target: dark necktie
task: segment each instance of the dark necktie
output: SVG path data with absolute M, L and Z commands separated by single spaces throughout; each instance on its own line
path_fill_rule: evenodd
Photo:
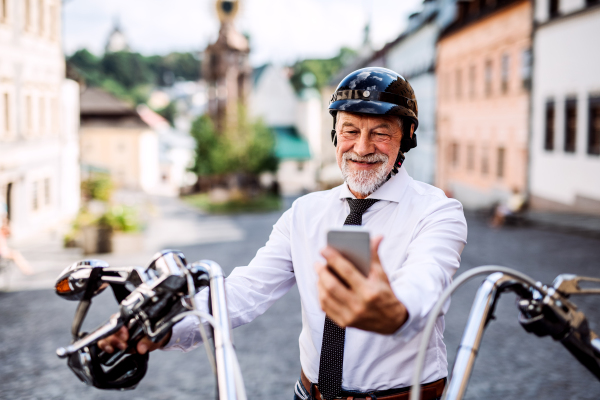
M 345 334 L 345 328 L 340 327 L 328 317 L 326 316 L 325 320 L 323 337 L 318 378 L 318 388 L 323 398 L 328 400 L 338 396 L 341 391 L 343 363 Z M 362 214 L 371 206 L 379 200 L 375 199 L 354 199 L 348 198 L 347 200 L 350 207 L 350 211 L 343 225 L 362 225 Z

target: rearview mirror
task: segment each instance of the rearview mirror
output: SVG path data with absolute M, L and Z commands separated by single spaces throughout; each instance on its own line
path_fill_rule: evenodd
M 94 282 L 89 281 L 92 270 L 96 268 L 107 268 L 109 264 L 101 260 L 91 259 L 77 262 L 66 268 L 59 276 L 56 282 L 55 287 L 56 294 L 68 300 L 81 300 L 90 284 L 94 285 L 93 289 L 93 296 L 102 292 L 108 285 L 99 279 Z

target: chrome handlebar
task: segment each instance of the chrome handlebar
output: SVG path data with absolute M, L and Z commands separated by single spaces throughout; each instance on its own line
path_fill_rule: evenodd
M 435 323 L 445 302 L 456 289 L 475 276 L 492 273 L 486 278 L 477 291 L 457 353 L 451 376 L 441 399 L 461 400 L 464 396 L 485 328 L 493 316 L 498 299 L 503 292 L 512 291 L 518 296 L 519 322 L 527 332 L 542 336 L 550 336 L 555 340 L 560 341 L 575 358 L 600 380 L 600 338 L 589 328 L 586 317 L 569 298 L 570 295 L 591 294 L 600 294 L 600 288 L 580 288 L 580 282 L 600 283 L 600 279 L 566 274 L 559 275 L 554 281 L 552 286 L 543 285 L 518 271 L 503 267 L 489 267 L 475 268 L 460 276 L 440 297 L 428 319 L 417 358 L 410 400 L 420 400 L 420 382 L 425 352 Z
M 103 374 L 97 364 L 112 366 L 119 363 L 144 335 L 157 343 L 170 330 L 173 325 L 187 315 L 201 317 L 212 325 L 215 350 L 214 361 L 207 346 L 209 358 L 216 367 L 218 400 L 246 400 L 245 390 L 233 344 L 225 292 L 224 275 L 220 266 L 215 261 L 205 260 L 187 264 L 182 253 L 168 250 L 158 253 L 148 268 L 132 267 L 111 267 L 99 260 L 85 260 L 74 264 L 61 273 L 56 284 L 56 293 L 67 300 L 80 300 L 73 324 L 73 342 L 68 346 L 56 349 L 59 358 L 68 358 L 68 364 L 78 377 L 87 384 L 106 389 L 114 387 L 102 386 L 99 379 L 94 376 L 94 372 Z M 120 304 L 120 312 L 111 316 L 107 322 L 88 334 L 80 334 L 79 329 L 91 303 L 91 299 L 110 284 Z M 127 349 L 108 354 L 94 350 L 98 341 L 117 332 L 124 325 L 130 330 L 130 339 Z M 194 296 L 204 286 L 209 286 L 210 315 L 196 307 Z M 137 382 L 128 387 L 115 387 L 121 390 L 135 388 Z M 140 380 L 146 372 L 141 372 Z

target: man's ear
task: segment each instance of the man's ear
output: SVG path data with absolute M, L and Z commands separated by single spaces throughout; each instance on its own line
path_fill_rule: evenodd
M 410 136 L 412 139 L 413 135 L 415 128 L 415 124 L 413 124 L 415 123 L 411 124 L 410 132 Z

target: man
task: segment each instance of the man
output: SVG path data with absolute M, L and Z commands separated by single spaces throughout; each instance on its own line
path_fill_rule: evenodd
M 303 328 L 299 338 L 302 372 L 295 388 L 295 399 L 366 397 L 388 400 L 406 399 L 413 371 L 413 365 L 427 316 L 459 265 L 461 252 L 466 242 L 466 224 L 460 203 L 447 198 L 441 190 L 413 180 L 402 166 L 405 152 L 416 146 L 417 105 L 413 90 L 404 78 L 392 71 L 381 68 L 366 68 L 351 73 L 339 85 L 329 107 L 334 119 L 333 141 L 336 146 L 336 158 L 345 180 L 343 185 L 328 191 L 313 193 L 299 198 L 275 225 L 269 240 L 247 267 L 237 267 L 226 280 L 229 310 L 233 328 L 246 323 L 264 312 L 296 282 L 301 296 Z M 373 234 L 371 272 L 365 277 L 335 250 L 326 246 L 326 231 L 344 225 L 361 225 Z M 447 373 L 446 349 L 442 339 L 444 319 L 440 316 L 428 348 L 423 379 L 425 400 L 433 400 L 441 395 Z M 175 326 L 165 349 L 190 350 L 200 344 L 196 320 L 186 319 Z M 125 330 L 100 345 L 106 350 L 123 345 L 127 334 Z M 138 344 L 138 352 L 144 352 L 161 347 L 146 340 Z M 198 295 L 203 305 L 207 296 L 205 292 Z

